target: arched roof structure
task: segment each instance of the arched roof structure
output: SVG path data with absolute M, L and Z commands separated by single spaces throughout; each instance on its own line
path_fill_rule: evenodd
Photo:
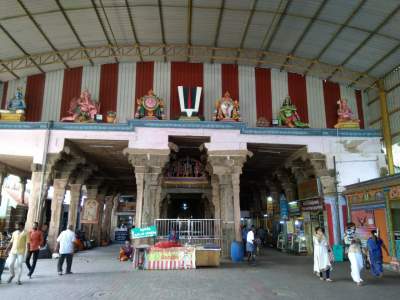
M 400 2 L 395 0 L 185 0 L 15 0 L 0 2 L 0 80 L 4 81 L 41 72 L 90 64 L 129 61 L 180 61 L 234 63 L 276 68 L 296 73 L 314 76 L 333 81 L 347 84 L 360 89 L 369 87 L 379 78 L 383 77 L 398 66 L 400 59 Z

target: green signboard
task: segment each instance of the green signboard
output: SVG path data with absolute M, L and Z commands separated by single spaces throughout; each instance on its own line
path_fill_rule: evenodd
M 137 239 L 144 238 L 153 237 L 157 236 L 157 230 L 155 225 L 147 227 L 141 228 L 134 228 L 131 230 L 132 236 L 133 239 Z

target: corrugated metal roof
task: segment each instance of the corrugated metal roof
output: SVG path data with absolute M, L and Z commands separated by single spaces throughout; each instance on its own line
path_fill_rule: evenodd
M 17 1 L 0 1 L 0 8 L 0 36 L 0 59 L 17 74 L 29 74 L 28 70 L 33 70 L 29 64 L 24 65 L 24 51 L 30 55 L 45 55 L 54 51 L 84 47 L 101 47 L 108 44 L 107 37 L 113 44 L 124 45 L 131 45 L 137 42 L 145 46 L 163 43 L 161 29 L 163 24 L 165 42 L 168 48 L 190 41 L 192 46 L 212 46 L 216 45 L 220 48 L 239 48 L 242 40 L 244 49 L 240 55 L 239 64 L 258 64 L 257 59 L 264 59 L 259 63 L 280 68 L 285 61 L 291 70 L 325 78 L 329 77 L 339 82 L 348 83 L 355 81 L 358 88 L 365 88 L 368 83 L 376 80 L 375 76 L 384 75 L 400 63 L 398 51 L 389 56 L 391 50 L 400 47 L 400 36 L 399 32 L 400 16 L 399 11 L 390 18 L 399 4 L 399 0 L 327 0 L 320 14 L 316 14 L 324 0 L 257 0 L 254 13 L 252 13 L 253 0 L 192 0 L 191 34 L 188 38 L 189 4 L 188 0 L 128 0 L 131 9 L 133 25 L 139 41 L 135 40 L 125 0 L 94 0 L 99 16 L 90 0 L 60 0 L 62 6 L 76 31 L 76 36 L 54 0 L 29 1 L 21 0 L 28 11 L 26 12 Z M 226 49 L 218 52 L 217 60 L 223 62 L 236 62 L 238 52 Z M 205 55 L 201 51 L 193 50 L 191 61 L 210 61 L 210 55 Z M 0 79 L 10 79 L 14 76 L 0 65 Z M 146 60 L 161 60 L 162 52 L 158 52 L 149 56 L 144 56 Z M 252 53 L 249 49 L 264 50 L 267 45 L 272 53 Z M 345 61 L 347 70 L 336 72 L 336 65 L 342 65 Z M 367 77 L 359 74 L 376 64 Z M 188 59 L 183 53 L 170 58 L 182 60 Z M 137 57 L 119 57 L 123 61 L 135 61 Z M 287 57 L 296 45 L 295 57 Z M 388 22 L 376 33 L 377 28 L 384 20 Z M 44 32 L 45 38 L 36 27 L 35 21 Z M 109 59 L 99 58 L 98 61 L 113 61 L 113 57 Z M 21 59 L 12 65 L 11 59 Z M 72 65 L 76 65 L 79 61 L 68 61 Z M 32 15 L 33 21 L 28 17 L 27 12 Z M 367 37 L 369 41 L 360 47 Z M 54 60 L 53 64 L 59 64 L 59 60 Z M 160 9 L 162 13 L 162 25 L 160 18 Z M 37 58 L 40 64 L 45 60 Z M 296 44 L 301 36 L 305 37 Z M 225 6 L 221 12 L 222 2 Z M 323 56 L 319 57 L 324 48 Z M 54 47 L 50 46 L 47 38 Z M 8 37 L 7 32 L 14 40 Z M 161 9 L 157 6 L 161 3 Z
M 365 46 L 360 49 L 356 56 L 352 56 L 354 57 L 345 65 L 351 69 L 366 70 L 371 66 L 372 66 L 376 57 L 381 57 L 386 54 L 388 48 L 390 49 L 396 46 L 397 42 L 393 40 L 380 36 L 373 36 L 365 45 Z
M 350 28 L 346 28 L 338 35 L 335 41 L 331 46 L 325 53 L 321 58 L 325 62 L 336 65 L 340 65 L 354 49 L 356 49 L 361 42 L 366 38 L 368 34 L 364 32 Z
M 337 30 L 338 30 L 339 26 L 319 21 L 316 21 L 310 29 L 308 33 L 304 38 L 302 43 L 299 46 L 295 54 L 303 57 L 307 57 L 311 58 L 316 57 L 323 48 L 329 41 Z
M 386 34 L 395 38 L 400 39 L 400 32 L 399 28 L 400 20 L 400 12 L 397 12 L 394 17 L 386 23 L 379 32 L 383 34 Z
M 290 53 L 298 39 L 307 25 L 308 21 L 301 17 L 287 16 L 283 20 L 271 45 L 271 51 L 277 52 Z
M 333 1 L 329 0 L 323 9 L 320 15 L 320 19 L 325 20 L 326 20 L 338 23 L 343 23 L 350 16 L 352 12 L 358 5 L 361 1 L 362 0 L 335 0 Z
M 385 19 L 386 15 L 390 14 L 400 3 L 398 0 L 368 0 L 352 19 L 350 25 L 369 30 L 373 30 Z
M 185 44 L 187 41 L 187 8 L 183 7 L 182 8 L 178 8 L 164 7 L 162 11 L 163 12 L 163 16 L 165 32 L 165 39 L 167 43 L 174 44 Z
M 191 34 L 192 43 L 198 45 L 213 45 L 217 25 L 217 21 L 219 13 L 218 9 L 194 8 L 193 10 L 192 23 L 192 36 Z
M 248 16 L 248 12 L 238 11 L 232 11 L 226 10 L 223 15 L 218 42 L 218 46 L 233 47 L 239 47 L 240 45 L 241 38 L 243 34 L 244 25 Z
M 260 12 L 255 12 L 252 19 L 248 29 L 247 36 L 245 40 L 244 47 L 247 48 L 253 48 L 258 49 L 262 47 L 263 39 L 268 29 L 272 22 L 274 14 L 270 13 Z

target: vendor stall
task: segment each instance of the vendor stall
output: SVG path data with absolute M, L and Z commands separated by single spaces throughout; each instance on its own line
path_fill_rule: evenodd
M 195 269 L 196 267 L 217 266 L 220 264 L 221 248 L 217 245 L 212 244 L 196 245 L 180 244 L 178 240 L 177 239 L 169 241 L 160 241 L 151 246 L 145 244 L 141 244 L 135 247 L 134 266 L 136 269 L 155 270 L 174 270 Z M 155 225 L 143 228 L 136 228 L 132 229 L 132 238 L 136 240 L 153 238 L 155 242 L 157 238 L 157 229 Z
M 400 175 L 392 175 L 347 186 L 344 193 L 349 203 L 351 219 L 356 226 L 356 234 L 365 242 L 368 237 L 370 230 L 377 230 L 378 234 L 390 251 L 390 256 L 383 253 L 383 262 L 395 264 L 400 256 L 399 250 L 400 246 L 400 241 L 397 240 L 400 232 L 400 224 L 399 220 L 400 214 Z

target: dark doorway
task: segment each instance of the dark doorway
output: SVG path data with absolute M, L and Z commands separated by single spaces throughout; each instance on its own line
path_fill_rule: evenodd
M 201 194 L 169 194 L 169 199 L 166 199 L 167 203 L 167 218 L 176 219 L 176 218 L 185 219 L 193 218 L 194 219 L 201 219 L 205 217 L 204 215 L 205 209 L 204 205 L 204 201 L 201 196 Z

